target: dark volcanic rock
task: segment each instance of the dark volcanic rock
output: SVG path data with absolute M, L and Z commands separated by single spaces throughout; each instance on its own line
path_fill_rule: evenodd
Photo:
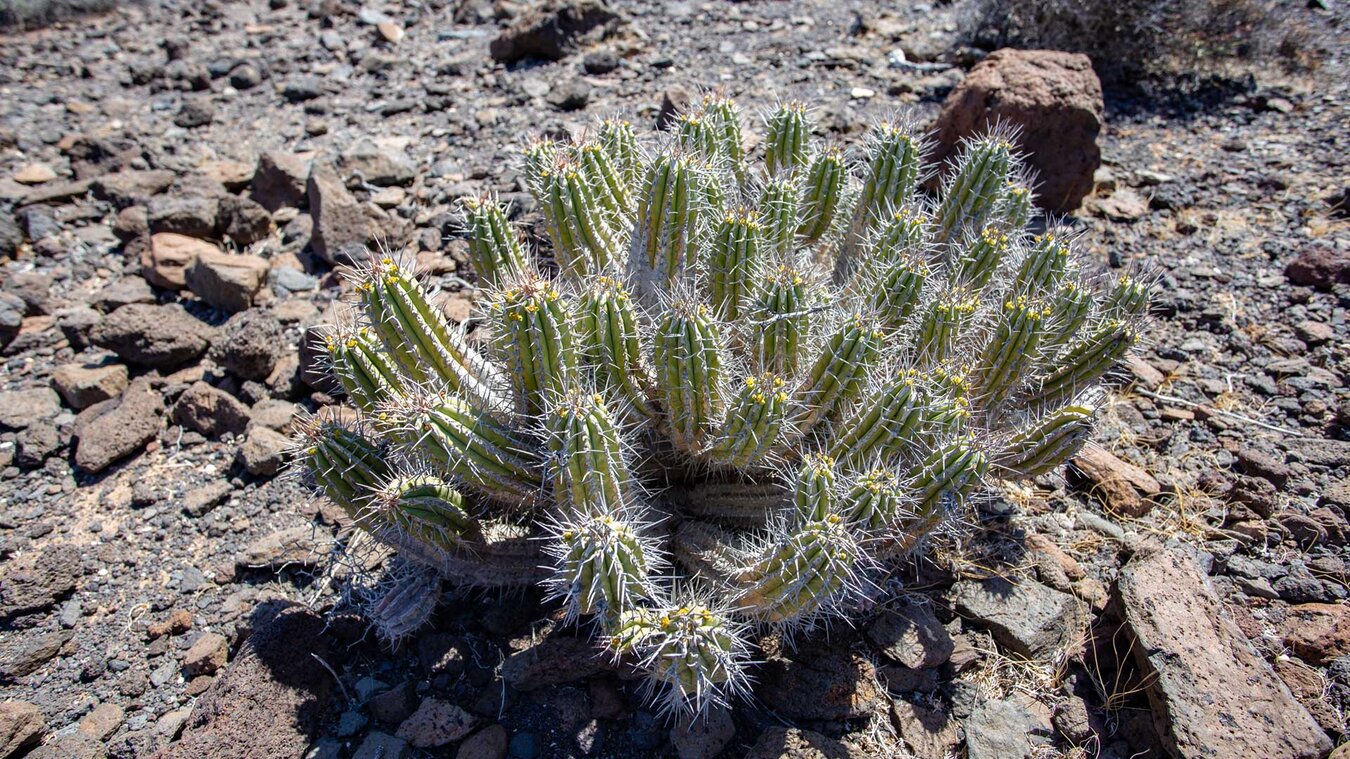
M 507 658 L 502 668 L 502 678 L 515 689 L 527 691 L 547 686 L 577 681 L 612 668 L 610 664 L 600 655 L 592 642 L 586 639 L 561 636 L 553 636 Z
M 174 233 L 195 238 L 204 238 L 212 236 L 216 230 L 219 211 L 219 199 L 205 195 L 163 194 L 151 199 L 148 206 L 148 222 L 152 233 Z
M 774 659 L 764 664 L 759 675 L 760 685 L 758 693 L 765 703 L 776 712 L 791 719 L 843 720 L 860 718 L 869 714 L 885 702 L 885 694 L 876 688 L 877 678 L 873 664 L 858 656 L 842 653 L 812 651 L 794 653 L 795 659 Z
M 185 283 L 199 298 L 217 308 L 230 313 L 235 313 L 248 309 L 265 281 L 270 267 L 264 258 L 248 254 L 231 254 L 216 250 L 202 250 L 185 273 Z
M 1075 597 L 1030 580 L 1021 580 L 1015 583 L 999 578 L 993 578 L 981 581 L 962 581 L 953 588 L 953 596 L 958 609 L 978 624 L 988 627 L 1000 644 L 1025 657 L 1048 660 L 1080 640 L 1088 619 L 1086 606 Z
M 250 418 L 247 406 L 231 395 L 205 382 L 198 381 L 184 392 L 173 409 L 174 422 L 213 438 L 228 434 L 240 434 L 246 429 Z
M 180 739 L 154 755 L 158 759 L 252 759 L 257 756 L 278 759 L 299 759 L 309 747 L 325 714 L 332 678 L 313 654 L 327 657 L 324 621 L 320 616 L 299 606 L 274 607 L 266 605 L 253 613 L 261 619 L 234 659 L 196 704 Z
M 73 545 L 58 544 L 35 553 L 26 566 L 18 563 L 11 564 L 0 578 L 0 619 L 8 619 L 20 614 L 29 614 L 49 609 L 73 591 L 82 573 L 79 548 Z
M 1160 550 L 1148 555 L 1136 555 L 1121 571 L 1118 588 L 1126 621 L 1136 638 L 1135 657 L 1146 675 L 1156 726 L 1178 756 L 1193 757 L 1247 756 L 1310 758 L 1324 756 L 1333 745 L 1266 662 L 1254 651 L 1194 562 L 1174 551 Z
M 287 347 L 284 343 L 281 324 L 273 317 L 257 308 L 234 315 L 222 326 L 220 339 L 216 341 L 210 352 L 211 358 L 230 372 L 243 379 L 264 380 L 270 375 Z
M 261 153 L 253 177 L 251 199 L 270 211 L 285 207 L 302 207 L 306 194 L 306 183 L 309 173 L 309 156 L 274 151 Z
M 250 199 L 229 195 L 220 198 L 219 213 L 219 221 L 223 234 L 240 246 L 247 246 L 259 240 L 265 239 L 271 233 L 271 216 L 264 206 Z
M 360 203 L 346 188 L 336 171 L 327 163 L 316 163 L 311 172 L 307 186 L 307 197 L 314 224 L 311 246 L 316 254 L 329 263 L 364 261 L 368 256 L 368 248 L 386 242 L 393 235 L 384 227 L 388 219 L 378 208 Z
M 11 682 L 36 672 L 58 655 L 75 634 L 72 630 L 57 630 L 33 634 L 10 637 L 6 642 L 5 651 L 0 656 L 0 683 Z
M 1330 290 L 1334 285 L 1350 283 L 1350 253 L 1316 241 L 1304 247 L 1295 258 L 1286 266 L 1285 273 L 1290 282 L 1297 285 L 1312 287 L 1323 290 Z
M 198 320 L 177 304 L 158 305 L 132 304 L 117 309 L 92 330 L 91 339 L 94 344 L 112 351 L 128 362 L 156 369 L 172 369 L 194 360 L 207 350 L 215 331 L 208 325 Z
M 853 752 L 843 743 L 809 730 L 773 726 L 764 731 L 749 752 L 745 755 L 745 759 L 862 759 L 860 755 Z
M 86 472 L 97 473 L 119 460 L 138 451 L 157 436 L 163 422 L 163 400 L 146 377 L 133 380 L 130 385 L 118 398 L 91 406 L 76 418 L 74 433 L 77 443 L 74 458 L 76 465 Z
M 509 63 L 525 59 L 560 60 L 576 50 L 585 39 L 602 36 L 617 25 L 621 16 L 599 0 L 572 0 L 568 2 L 551 2 L 532 7 L 522 14 L 490 44 L 490 54 L 495 61 Z

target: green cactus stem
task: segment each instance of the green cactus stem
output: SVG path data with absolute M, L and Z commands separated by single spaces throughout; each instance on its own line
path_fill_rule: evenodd
M 654 352 L 655 373 L 663 407 L 667 413 L 671 440 L 676 447 L 694 453 L 703 451 L 711 436 L 722 422 L 722 348 L 718 329 L 707 307 L 701 304 L 682 301 L 674 303 L 656 330 Z

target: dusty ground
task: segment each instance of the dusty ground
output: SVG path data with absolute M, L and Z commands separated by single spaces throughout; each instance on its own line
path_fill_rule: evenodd
M 826 749 L 858 756 L 935 755 L 967 745 L 971 757 L 1017 735 L 1044 733 L 1046 755 L 1164 756 L 1146 691 L 1155 684 L 1131 657 L 1116 584 L 1123 562 L 1155 543 L 1198 557 L 1232 620 L 1335 744 L 1343 739 L 1350 696 L 1350 619 L 1345 610 L 1350 461 L 1348 284 L 1286 268 L 1318 254 L 1345 267 L 1350 245 L 1346 208 L 1350 124 L 1344 7 L 1321 11 L 1297 3 L 1289 13 L 1325 31 L 1313 70 L 1287 74 L 1274 63 L 1189 93 L 1108 86 L 1098 187 L 1071 222 L 1103 267 L 1146 264 L 1158 273 L 1161 293 L 1140 359 L 1114 391 L 1098 437 L 1101 447 L 1157 478 L 1157 491 L 1104 491 L 1082 474 L 1008 491 L 978 514 L 990 536 L 969 546 L 948 545 L 897 576 L 898 595 L 862 621 L 767 667 L 756 703 L 742 705 L 724 756 L 779 756 L 765 735 L 784 722 L 828 736 Z M 880 12 L 869 3 L 620 3 L 613 33 L 556 62 L 494 63 L 487 47 L 524 4 L 413 2 L 369 6 L 274 2 L 155 3 L 0 39 L 0 232 L 16 235 L 13 254 L 0 244 L 0 281 L 26 318 L 4 353 L 0 392 L 46 389 L 61 365 L 120 360 L 86 341 L 91 325 L 125 302 L 183 303 L 195 320 L 223 328 L 227 316 L 186 291 L 144 286 L 140 272 L 144 198 L 101 191 L 97 178 L 114 170 L 166 170 L 163 197 L 200 197 L 204 171 L 217 191 L 243 193 L 262 153 L 345 155 L 364 139 L 396 165 L 397 182 L 349 181 L 361 200 L 379 193 L 388 218 L 464 310 L 473 282 L 451 202 L 488 189 L 519 200 L 524 223 L 538 220 L 519 184 L 515 154 L 528 134 L 580 132 L 598 116 L 620 113 L 651 126 L 666 95 L 723 85 L 752 112 L 786 96 L 812 100 L 821 133 L 855 145 L 871 119 L 903 106 L 928 120 L 981 52 L 957 40 L 959 8 L 916 5 Z M 0 698 L 33 704 L 45 720 L 45 756 L 148 756 L 179 733 L 192 705 L 219 675 L 207 635 L 218 632 L 233 659 L 264 601 L 288 598 L 331 611 L 346 581 L 323 571 L 336 521 L 287 479 L 249 473 L 238 451 L 259 426 L 285 431 L 292 412 L 332 401 L 297 377 L 300 336 L 341 293 L 341 279 L 307 247 L 309 216 L 282 202 L 261 240 L 224 244 L 265 258 L 272 275 L 253 309 L 278 328 L 264 377 L 242 378 L 215 353 L 158 370 L 133 363 L 129 376 L 159 400 L 148 447 L 96 473 L 76 465 L 77 408 L 53 396 L 4 394 L 0 411 Z M 315 740 L 315 757 L 370 756 L 418 705 L 435 698 L 472 714 L 476 737 L 423 749 L 391 739 L 385 756 L 671 756 L 670 727 L 646 710 L 619 672 L 545 684 L 503 679 L 503 660 L 553 631 L 537 598 L 469 595 L 448 585 L 435 625 L 392 651 L 344 616 L 326 632 L 327 697 L 306 723 L 257 725 Z M 996 573 L 1076 601 L 1046 625 L 1088 640 L 1055 657 L 1028 661 L 1012 653 L 996 622 L 957 602 L 953 585 Z M 907 669 L 877 643 L 875 619 L 917 605 L 930 608 L 956 649 L 936 668 Z M 174 409 L 199 379 L 225 391 L 249 416 L 235 429 L 194 431 Z M 803 682 L 850 688 L 852 708 L 841 711 Z M 888 66 L 896 47 L 934 70 Z M 154 630 L 179 612 L 191 629 Z

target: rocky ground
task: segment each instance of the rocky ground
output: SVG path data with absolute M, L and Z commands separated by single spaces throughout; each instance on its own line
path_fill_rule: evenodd
M 522 225 L 540 221 L 517 176 L 516 150 L 528 134 L 576 134 L 598 116 L 620 113 L 651 126 L 701 87 L 722 85 L 752 110 L 789 95 L 813 100 L 820 131 L 852 146 L 872 119 L 903 105 L 929 120 L 985 53 L 957 37 L 961 4 L 880 11 L 866 2 L 570 4 L 562 14 L 517 2 L 155 2 L 0 39 L 0 699 L 0 757 L 303 757 L 820 756 L 1321 756 L 1344 739 L 1350 695 L 1350 616 L 1344 546 L 1350 533 L 1349 167 L 1346 8 L 1290 4 L 1291 18 L 1325 32 L 1311 70 L 1289 75 L 1272 63 L 1187 95 L 1107 87 L 1101 165 L 1071 223 L 1102 267 L 1152 266 L 1162 286 L 1144 350 L 1112 393 L 1098 439 L 1063 476 L 1004 491 L 977 510 L 986 537 L 942 544 L 899 575 L 868 617 L 790 650 L 765 639 L 755 700 L 691 728 L 645 710 L 634 686 L 531 595 L 487 596 L 447 586 L 435 624 L 391 649 L 340 603 L 388 559 L 374 550 L 333 566 L 343 521 L 280 473 L 293 416 L 334 402 L 308 367 L 307 337 L 347 288 L 336 266 L 369 242 L 413 251 L 455 319 L 470 319 L 473 278 L 452 202 L 489 189 L 511 199 Z

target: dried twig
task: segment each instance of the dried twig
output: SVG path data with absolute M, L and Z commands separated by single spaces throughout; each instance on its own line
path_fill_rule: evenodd
M 1136 392 L 1152 399 L 1194 408 L 1203 408 L 1208 413 L 1227 417 L 1259 426 L 1263 428 L 1297 438 L 1312 439 L 1311 437 L 1300 432 L 1232 412 L 1221 410 L 1205 404 L 1152 392 L 1142 388 L 1135 388 Z

